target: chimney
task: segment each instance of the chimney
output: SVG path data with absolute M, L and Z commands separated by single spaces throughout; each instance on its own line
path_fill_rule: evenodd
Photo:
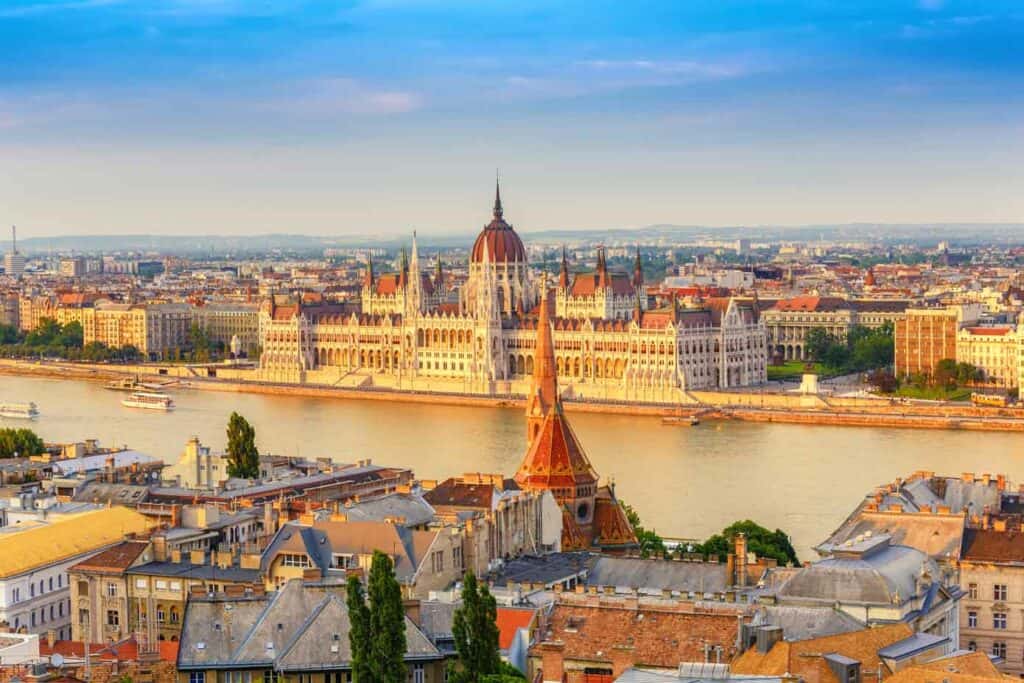
M 51 651 L 53 648 L 57 639 L 56 636 L 56 630 L 51 629 L 46 632 L 46 641 Z
M 783 628 L 776 626 L 763 626 L 757 629 L 756 638 L 757 649 L 759 653 L 765 654 L 771 650 L 774 645 L 783 639 Z
M 541 665 L 542 681 L 546 682 L 559 682 L 563 681 L 564 673 L 564 643 L 560 642 L 543 642 L 536 648 L 540 651 L 541 657 Z
M 612 647 L 611 657 L 612 667 L 612 679 L 616 680 L 627 670 L 632 667 L 635 662 L 634 646 L 624 645 L 616 645 Z
M 743 588 L 747 582 L 747 542 L 744 532 L 738 532 L 734 539 L 734 552 L 736 556 L 736 585 Z
M 408 599 L 403 601 L 403 606 L 405 613 L 409 618 L 417 627 L 421 627 L 421 604 L 419 599 Z
M 1003 474 L 999 474 L 996 479 L 997 485 L 997 489 L 1001 492 L 1006 489 L 1006 476 Z

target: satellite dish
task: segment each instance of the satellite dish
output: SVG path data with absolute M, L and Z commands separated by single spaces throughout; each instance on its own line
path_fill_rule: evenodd
M 62 667 L 64 665 L 65 661 L 64 657 L 58 653 L 56 653 L 51 655 L 49 659 L 51 666 L 58 668 Z

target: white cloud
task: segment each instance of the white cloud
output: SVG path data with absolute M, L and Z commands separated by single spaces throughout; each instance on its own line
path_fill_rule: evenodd
M 417 94 L 409 91 L 376 88 L 355 79 L 339 77 L 312 79 L 301 82 L 296 88 L 281 93 L 271 101 L 267 108 L 313 117 L 341 114 L 399 114 L 418 110 L 422 105 L 422 98 Z

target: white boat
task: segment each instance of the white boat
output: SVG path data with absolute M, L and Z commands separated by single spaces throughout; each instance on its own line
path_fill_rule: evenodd
M 127 407 L 167 411 L 174 409 L 174 403 L 172 399 L 165 394 L 152 392 L 134 392 L 129 396 L 121 401 L 122 405 Z
M 0 417 L 19 419 L 35 419 L 39 414 L 36 404 L 32 402 L 22 403 L 0 402 Z

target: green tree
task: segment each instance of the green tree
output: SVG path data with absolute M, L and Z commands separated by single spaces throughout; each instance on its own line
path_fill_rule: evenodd
M 20 340 L 20 335 L 18 330 L 13 326 L 4 324 L 0 324 L 0 345 L 10 345 L 17 344 Z
M 407 674 L 404 658 L 407 650 L 405 616 L 400 587 L 395 576 L 392 560 L 385 553 L 374 551 L 368 582 L 370 638 L 370 665 L 373 671 L 372 682 L 377 683 L 405 683 Z
M 0 458 L 21 457 L 27 457 L 42 454 L 45 449 L 44 441 L 31 430 L 24 428 L 5 428 L 0 430 Z
M 499 631 L 497 625 L 496 601 L 485 584 L 479 584 L 473 572 L 466 572 L 461 593 L 462 604 L 454 613 L 452 630 L 459 663 L 449 662 L 449 681 L 456 683 L 482 683 L 483 677 L 501 674 L 501 663 L 499 655 Z
M 353 575 L 349 577 L 347 584 L 346 597 L 349 618 L 351 623 L 349 637 L 351 656 L 352 679 L 357 683 L 373 680 L 373 671 L 371 666 L 370 635 L 370 613 L 365 600 L 365 596 L 361 580 L 358 576 Z
M 629 505 L 621 501 L 619 502 L 636 536 L 640 546 L 640 553 L 641 557 L 645 558 L 662 555 L 667 551 L 663 540 L 654 530 L 649 530 L 642 526 L 638 513 Z
M 251 479 L 259 478 L 260 473 L 259 456 L 255 441 L 255 433 L 254 429 L 247 420 L 236 412 L 232 412 L 227 428 L 227 440 L 228 476 Z
M 805 334 L 804 347 L 806 356 L 816 361 L 822 362 L 827 349 L 833 344 L 833 337 L 823 327 L 814 327 Z
M 28 333 L 25 338 L 25 344 L 30 347 L 39 348 L 53 344 L 61 334 L 62 328 L 53 318 L 41 318 L 37 327 Z
M 190 342 L 192 349 L 193 360 L 200 362 L 207 362 L 210 358 L 211 344 L 205 331 L 197 324 L 193 324 L 190 329 Z
M 791 564 L 795 566 L 800 564 L 788 535 L 780 529 L 772 531 L 750 520 L 736 521 L 718 534 L 712 536 L 699 546 L 698 551 L 710 556 L 722 557 L 734 551 L 734 541 L 737 535 L 742 532 L 746 535 L 748 551 L 753 552 L 759 557 L 774 558 L 780 565 Z
M 66 348 L 82 348 L 84 340 L 84 331 L 80 322 L 76 321 L 72 321 L 61 327 L 60 333 L 56 341 L 57 344 Z

